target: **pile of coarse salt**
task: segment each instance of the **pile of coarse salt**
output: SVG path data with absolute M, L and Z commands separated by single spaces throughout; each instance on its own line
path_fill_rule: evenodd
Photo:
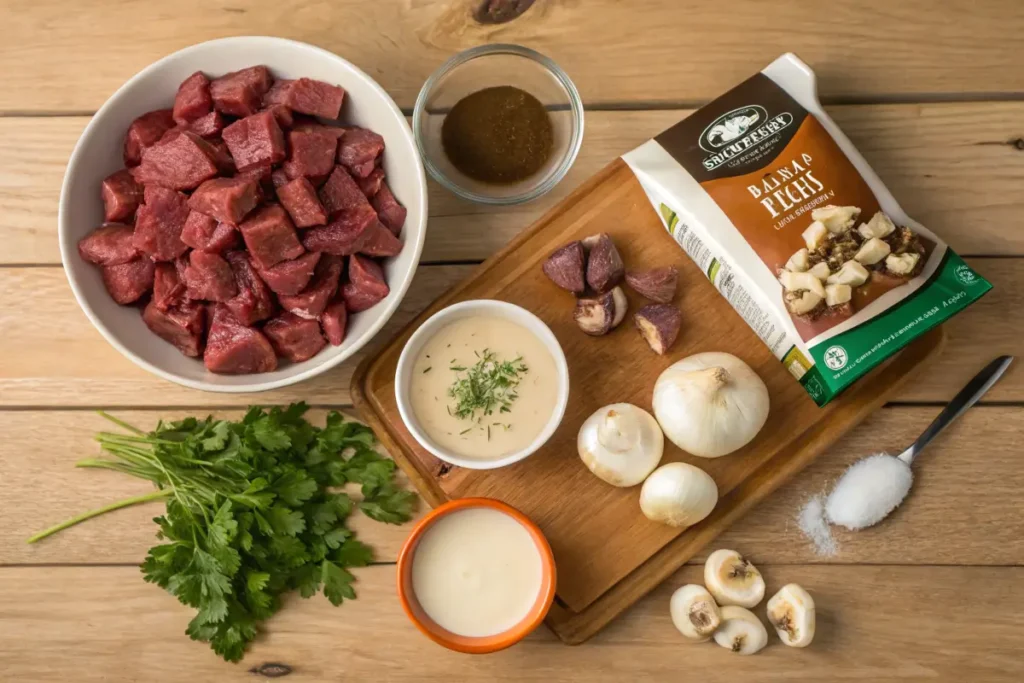
M 830 523 L 842 526 L 852 530 L 859 530 L 877 524 L 900 505 L 909 492 L 913 481 L 913 475 L 909 465 L 898 458 L 884 453 L 879 453 L 863 459 L 850 466 L 839 480 L 826 500 L 822 494 L 812 497 L 799 512 L 797 521 L 800 529 L 812 542 L 818 555 L 829 556 L 836 554 L 838 546 L 831 532 Z

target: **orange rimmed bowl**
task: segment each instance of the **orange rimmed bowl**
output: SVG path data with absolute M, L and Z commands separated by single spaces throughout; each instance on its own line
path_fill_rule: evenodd
M 403 546 L 398 559 L 397 583 L 398 595 L 405 613 L 417 628 L 431 640 L 451 650 L 472 654 L 487 654 L 510 647 L 524 638 L 539 626 L 547 614 L 553 601 L 556 585 L 556 567 L 549 543 L 536 524 L 518 510 L 500 501 L 489 498 L 462 498 L 444 504 L 434 509 L 416 524 Z M 542 576 L 540 589 L 533 605 L 522 620 L 504 632 L 481 637 L 459 635 L 439 626 L 422 608 L 416 598 L 412 580 L 412 570 L 419 541 L 428 530 L 441 518 L 461 510 L 480 507 L 494 510 L 509 516 L 525 528 L 535 543 L 541 558 Z

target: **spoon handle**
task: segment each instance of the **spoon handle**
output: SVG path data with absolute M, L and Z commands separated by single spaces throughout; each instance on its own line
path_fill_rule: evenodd
M 977 402 L 998 380 L 1006 371 L 1014 359 L 1014 356 L 1001 356 L 990 363 L 981 371 L 957 394 L 911 446 L 897 457 L 909 466 L 919 453 L 941 432 Z

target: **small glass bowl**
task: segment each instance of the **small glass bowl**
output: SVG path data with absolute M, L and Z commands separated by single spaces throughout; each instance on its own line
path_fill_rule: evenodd
M 427 171 L 442 185 L 462 198 L 483 204 L 508 205 L 529 202 L 548 192 L 564 177 L 575 160 L 582 141 L 584 125 L 583 104 L 577 89 L 566 73 L 550 59 L 531 49 L 511 44 L 495 44 L 476 47 L 454 55 L 429 77 L 420 91 L 415 105 L 412 124 L 415 140 Z M 543 168 L 528 178 L 513 184 L 489 184 L 472 179 L 455 168 L 444 153 L 441 138 L 442 124 L 448 112 L 461 99 L 484 88 L 504 85 L 515 86 L 535 96 L 547 109 L 551 118 L 554 136 L 551 156 Z

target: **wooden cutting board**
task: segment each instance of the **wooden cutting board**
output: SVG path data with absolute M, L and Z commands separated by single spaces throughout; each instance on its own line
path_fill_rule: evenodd
M 538 524 L 552 544 L 558 571 L 558 592 L 547 623 L 565 643 L 581 643 L 663 580 L 739 518 L 887 400 L 922 363 L 939 351 L 945 337 L 940 328 L 930 332 L 823 409 L 817 406 L 667 233 L 630 169 L 617 159 L 482 265 L 468 279 L 439 299 L 380 351 L 362 362 L 353 379 L 352 394 L 357 408 L 429 504 L 434 506 L 455 498 L 475 496 L 495 497 L 521 510 Z M 449 466 L 422 449 L 402 424 L 395 401 L 394 378 L 401 349 L 417 327 L 439 309 L 459 301 L 482 298 L 505 300 L 529 309 L 549 325 L 563 347 L 569 366 L 571 395 L 562 425 L 543 449 L 518 464 L 495 470 L 477 471 Z M 766 426 L 749 446 L 725 457 L 708 460 L 687 455 L 667 441 L 663 462 L 682 460 L 703 468 L 716 480 L 721 498 L 711 517 L 683 531 L 646 520 L 638 507 L 639 486 L 621 490 L 604 483 L 585 469 L 576 452 L 577 429 L 592 412 L 609 403 L 630 402 L 650 410 L 654 381 L 673 361 L 704 351 L 726 351 L 743 359 L 766 381 L 772 402 Z M 669 356 L 654 355 L 633 326 L 630 317 L 608 336 L 596 338 L 583 334 L 573 322 L 574 297 L 554 286 L 541 272 L 542 261 L 558 246 L 602 231 L 612 235 L 629 269 L 676 265 L 680 273 L 678 304 L 684 315 L 683 329 Z M 640 297 L 629 291 L 631 312 L 644 304 Z

